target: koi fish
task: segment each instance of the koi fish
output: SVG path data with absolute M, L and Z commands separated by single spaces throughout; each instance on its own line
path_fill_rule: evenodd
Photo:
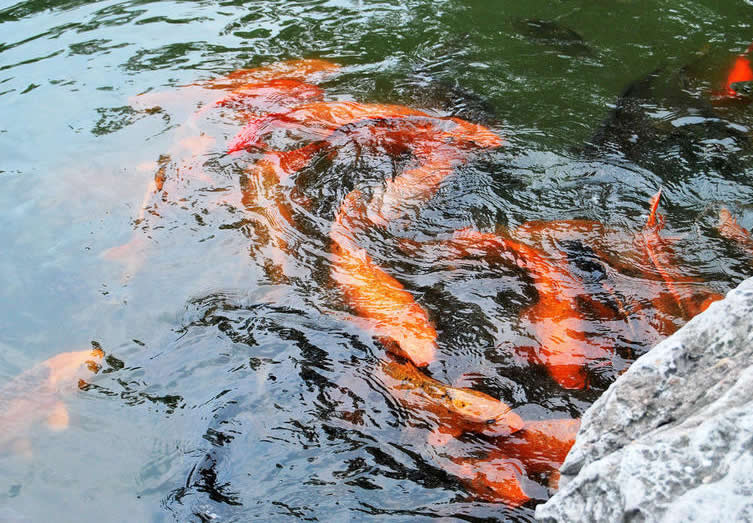
M 749 231 L 737 223 L 737 221 L 727 208 L 721 208 L 719 215 L 719 221 L 717 228 L 721 236 L 734 241 L 751 253 L 753 253 L 753 239 Z
M 315 140 L 324 138 L 339 128 L 363 120 L 404 118 L 415 117 L 432 118 L 436 121 L 442 120 L 455 124 L 446 131 L 448 136 L 458 140 L 471 141 L 482 147 L 495 147 L 501 145 L 501 139 L 486 127 L 453 117 L 447 118 L 434 117 L 422 111 L 401 105 L 374 104 L 344 101 L 322 102 L 303 105 L 290 111 L 274 114 L 252 119 L 240 133 L 233 139 L 228 147 L 229 154 L 250 147 L 264 147 L 263 136 L 275 129 L 289 129 Z
M 340 127 L 362 120 L 381 118 L 398 118 L 408 116 L 430 116 L 422 111 L 399 105 L 367 104 L 355 102 L 341 101 L 343 102 L 323 102 L 304 105 L 288 112 L 273 114 L 251 120 L 231 142 L 227 148 L 228 153 L 239 151 L 251 146 L 260 147 L 265 146 L 261 138 L 268 132 L 276 128 L 284 128 L 306 133 L 314 139 L 323 139 Z
M 539 296 L 536 303 L 523 312 L 523 318 L 530 323 L 539 345 L 533 349 L 533 357 L 547 367 L 551 377 L 566 389 L 583 389 L 586 385 L 585 365 L 590 361 L 602 359 L 611 352 L 611 348 L 586 335 L 586 321 L 576 305 L 576 297 L 587 295 L 580 281 L 564 268 L 548 259 L 537 250 L 523 243 L 497 235 L 466 229 L 454 233 L 453 241 L 483 250 L 491 255 L 503 257 L 530 273 Z
M 274 78 L 266 81 L 242 85 L 231 93 L 213 103 L 208 104 L 193 114 L 183 126 L 181 133 L 185 137 L 179 140 L 169 153 L 160 156 L 153 179 L 148 185 L 144 194 L 135 223 L 139 224 L 143 222 L 147 214 L 157 215 L 158 198 L 166 201 L 167 196 L 165 184 L 170 178 L 174 181 L 182 176 L 212 182 L 211 178 L 205 174 L 202 165 L 209 150 L 216 140 L 201 132 L 200 117 L 210 108 L 223 107 L 242 112 L 247 117 L 287 109 L 321 98 L 323 93 L 319 87 L 297 80 L 285 78 Z M 111 248 L 102 253 L 104 258 L 122 261 L 125 265 L 125 273 L 129 276 L 139 269 L 144 261 L 148 244 L 141 231 L 135 231 L 130 240 L 125 244 Z
M 242 184 L 242 202 L 247 209 L 269 214 L 275 212 L 271 209 L 264 209 L 265 205 L 281 205 L 271 197 L 273 185 L 284 182 L 294 173 L 302 169 L 311 162 L 314 155 L 322 151 L 329 151 L 334 155 L 344 145 L 350 142 L 376 147 L 392 155 L 412 153 L 420 166 L 406 170 L 398 176 L 387 181 L 383 190 L 376 190 L 367 210 L 367 214 L 372 223 L 384 225 L 389 221 L 403 215 L 411 207 L 419 204 L 431 197 L 438 189 L 442 180 L 451 173 L 453 168 L 468 158 L 471 148 L 468 142 L 462 143 L 458 137 L 471 135 L 480 141 L 489 140 L 494 144 L 501 143 L 498 137 L 489 131 L 480 130 L 467 122 L 421 117 L 404 117 L 359 121 L 340 127 L 326 138 L 291 151 L 269 151 L 253 167 L 246 171 L 247 176 Z M 279 252 L 284 251 L 285 240 L 282 229 L 270 230 L 270 235 L 280 248 Z M 277 266 L 285 263 L 279 257 L 274 261 Z M 286 210 L 289 219 L 291 210 Z
M 737 56 L 727 76 L 721 96 L 733 97 L 738 95 L 735 84 L 743 82 L 748 82 L 753 80 L 753 69 L 750 61 L 747 56 L 753 51 L 753 42 L 742 55 Z
M 226 108 L 253 114 L 276 113 L 302 104 L 306 102 L 312 102 L 322 99 L 324 93 L 322 89 L 315 85 L 288 78 L 279 78 L 261 82 L 241 85 L 225 96 L 214 102 L 214 106 Z
M 352 235 L 367 223 L 360 191 L 354 190 L 346 196 L 336 216 L 330 232 L 333 256 L 332 278 L 342 290 L 346 301 L 360 316 L 369 320 L 368 327 L 391 352 L 408 359 L 421 368 L 434 360 L 437 348 L 436 341 L 437 333 L 424 310 L 396 279 L 389 275 L 374 262 L 364 249 L 358 246 Z
M 516 459 L 496 457 L 491 459 L 451 459 L 442 461 L 442 468 L 459 479 L 471 493 L 483 500 L 495 503 L 502 503 L 514 508 L 522 505 L 532 498 L 526 491 L 525 483 L 529 482 L 525 476 L 522 464 Z
M 535 474 L 558 471 L 573 445 L 580 426 L 580 419 L 567 419 L 526 421 L 521 430 L 514 433 L 507 437 L 496 439 L 495 444 L 499 452 L 508 457 L 520 460 L 525 466 L 527 472 Z M 493 457 L 496 451 L 490 453 Z
M 33 425 L 45 419 L 51 429 L 57 431 L 65 429 L 70 424 L 68 411 L 62 399 L 76 388 L 85 387 L 87 377 L 98 372 L 100 368 L 99 362 L 104 356 L 103 350 L 96 348 L 91 350 L 61 353 L 45 361 L 22 373 L 0 388 L 0 425 L 3 429 L 0 439 L 0 446 L 4 447 L 18 443 L 23 444 L 24 436 L 28 435 Z
M 527 476 L 531 474 L 549 474 L 549 487 L 556 489 L 559 476 L 559 469 L 573 444 L 580 424 L 579 419 L 557 419 L 541 421 L 526 421 L 521 429 L 508 436 L 495 439 L 495 448 L 482 457 L 457 457 L 439 461 L 443 468 L 460 479 L 472 493 L 482 499 L 493 502 L 501 502 L 513 507 L 519 506 L 536 496 L 536 492 L 540 490 Z
M 687 321 L 706 309 L 713 302 L 723 299 L 723 295 L 709 291 L 704 288 L 697 292 L 692 292 L 701 282 L 696 278 L 691 277 L 680 271 L 669 241 L 663 238 L 659 234 L 664 225 L 664 216 L 657 212 L 662 194 L 661 188 L 652 198 L 650 202 L 650 213 L 645 227 L 637 237 L 637 242 L 646 254 L 647 258 L 666 285 L 667 293 L 656 298 L 653 302 L 657 309 Z M 667 330 L 674 331 L 671 325 Z
M 299 59 L 279 62 L 251 69 L 238 69 L 222 77 L 197 83 L 202 87 L 209 89 L 235 89 L 246 84 L 261 82 L 284 78 L 304 82 L 316 82 L 321 81 L 338 72 L 341 68 L 338 64 L 322 59 Z
M 382 380 L 392 396 L 407 408 L 416 411 L 428 412 L 436 416 L 439 433 L 456 437 L 466 432 L 472 432 L 492 436 L 507 436 L 523 428 L 523 420 L 508 405 L 486 394 L 471 389 L 451 387 L 427 376 L 421 372 L 411 363 L 401 363 L 391 359 L 381 366 Z

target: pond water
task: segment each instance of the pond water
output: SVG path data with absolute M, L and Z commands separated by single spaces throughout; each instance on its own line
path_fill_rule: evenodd
M 28 409 L 58 408 L 23 371 L 62 352 L 102 346 L 102 371 L 63 393 L 68 428 L 52 431 L 43 418 L 6 426 L 0 453 L 0 519 L 24 521 L 166 521 L 503 519 L 528 522 L 537 503 L 547 499 L 550 472 L 525 471 L 528 501 L 515 507 L 484 494 L 469 478 L 506 440 L 470 433 L 432 444 L 437 418 L 396 398 L 389 376 L 388 344 L 366 323 L 347 286 L 337 279 L 331 232 L 344 198 L 358 188 L 366 201 L 415 164 L 424 127 L 452 134 L 450 115 L 484 126 L 504 141 L 502 147 L 466 145 L 441 182 L 382 226 L 369 227 L 357 241 L 377 267 L 403 284 L 437 332 L 437 356 L 422 372 L 447 385 L 472 388 L 504 401 L 524 420 L 576 419 L 633 360 L 689 318 L 694 303 L 727 291 L 753 273 L 752 253 L 717 230 L 719 211 L 727 207 L 748 230 L 753 226 L 752 111 L 743 84 L 734 97 L 724 90 L 726 75 L 753 39 L 751 2 L 532 1 L 513 5 L 473 1 L 60 1 L 33 0 L 0 7 L 0 391 L 27 399 Z M 325 100 L 404 105 L 428 115 L 403 121 L 387 116 L 349 128 L 332 137 L 279 187 L 254 186 L 253 170 L 266 152 L 252 147 L 228 155 L 227 148 L 249 117 L 240 110 L 211 104 L 229 90 L 207 90 L 207 82 L 238 70 L 302 58 L 323 59 L 341 66 L 335 73 L 315 79 Z M 583 387 L 560 379 L 535 346 L 541 342 L 540 320 L 580 321 L 605 354 L 588 362 Z M 508 237 L 540 249 L 548 270 L 517 261 L 509 248 L 456 234 L 461 229 Z M 291 150 L 322 138 L 274 128 L 264 139 L 274 149 Z M 651 198 L 661 187 L 665 225 L 659 237 L 642 237 Z M 546 277 L 577 280 L 581 290 L 545 302 Z M 579 303 L 570 316 L 545 316 L 568 300 Z M 149 189 L 156 175 L 165 185 L 160 193 Z

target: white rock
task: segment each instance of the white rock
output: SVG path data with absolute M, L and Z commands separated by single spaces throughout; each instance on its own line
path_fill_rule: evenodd
M 543 521 L 611 521 L 720 522 L 753 521 L 753 281 L 752 277 L 636 361 L 586 412 L 575 444 L 563 465 L 559 492 L 536 510 L 536 518 Z

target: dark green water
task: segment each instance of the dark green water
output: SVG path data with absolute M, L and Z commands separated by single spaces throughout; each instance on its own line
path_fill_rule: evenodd
M 429 240 L 469 226 L 488 231 L 533 220 L 584 218 L 604 222 L 620 230 L 639 231 L 646 219 L 648 198 L 664 186 L 663 210 L 687 272 L 722 293 L 753 273 L 750 257 L 715 231 L 716 212 L 725 204 L 749 230 L 753 225 L 753 190 L 750 133 L 753 115 L 746 99 L 714 105 L 709 100 L 734 58 L 753 40 L 753 5 L 746 2 L 459 2 L 375 2 L 342 0 L 301 2 L 22 2 L 0 8 L 0 382 L 59 352 L 85 348 L 95 339 L 112 358 L 90 388 L 67 398 L 72 426 L 56 434 L 41 425 L 31 433 L 32 457 L 0 453 L 0 519 L 75 521 L 417 520 L 434 518 L 531 520 L 537 499 L 517 509 L 480 501 L 456 478 L 436 465 L 425 445 L 425 428 L 393 402 L 373 374 L 385 348 L 336 313 L 346 310 L 326 276 L 326 221 L 347 186 L 374 172 L 347 171 L 347 157 L 322 170 L 307 191 L 320 196 L 322 211 L 300 243 L 294 270 L 282 281 L 268 275 L 264 250 L 243 209 L 220 201 L 238 191 L 240 174 L 256 157 L 226 157 L 221 147 L 240 127 L 228 119 L 202 129 L 219 141 L 205 156 L 209 180 L 184 179 L 154 213 L 135 223 L 157 159 L 193 132 L 185 123 L 195 106 L 181 98 L 182 86 L 244 68 L 295 58 L 323 58 L 342 64 L 343 72 L 322 85 L 328 98 L 405 104 L 486 124 L 507 142 L 500 150 L 481 154 L 451 177 L 412 223 L 399 223 L 384 236 Z M 592 389 L 572 392 L 559 388 L 539 366 L 523 364 L 508 351 L 522 337 L 516 317 L 536 293 L 518 271 L 475 266 L 466 271 L 407 257 L 375 237 L 370 249 L 417 297 L 439 329 L 440 358 L 429 370 L 447 384 L 475 372 L 475 387 L 507 402 L 528 420 L 579 416 L 618 372 L 597 373 Z M 632 116 L 597 133 L 625 88 L 650 74 Z M 127 265 L 102 256 L 106 250 L 130 241 L 134 233 L 146 242 L 144 265 Z M 638 343 L 624 342 L 620 354 L 627 361 L 661 338 L 653 331 Z M 167 93 L 158 112 L 130 105 L 143 92 Z M 538 33 L 527 20 L 556 21 Z

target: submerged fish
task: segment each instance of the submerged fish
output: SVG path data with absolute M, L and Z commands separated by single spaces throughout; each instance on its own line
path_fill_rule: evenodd
M 64 430 L 69 424 L 69 415 L 63 399 L 77 389 L 86 385 L 86 379 L 100 370 L 99 362 L 104 356 L 102 349 L 97 348 L 90 350 L 61 353 L 31 368 L 0 387 L 0 424 L 3 428 L 0 438 L 0 447 L 6 447 L 18 444 L 22 448 L 34 425 L 42 420 L 53 430 Z
M 203 87 L 209 89 L 235 89 L 245 84 L 268 81 L 283 78 L 297 80 L 303 82 L 316 82 L 324 79 L 340 70 L 340 66 L 335 63 L 321 59 L 300 59 L 273 63 L 268 65 L 250 69 L 238 69 L 222 77 L 197 83 Z
M 737 223 L 736 219 L 727 208 L 721 208 L 719 215 L 719 222 L 717 228 L 719 232 L 723 237 L 738 243 L 738 245 L 746 250 L 753 255 L 753 239 L 749 231 Z
M 523 420 L 507 405 L 499 400 L 481 392 L 466 388 L 451 387 L 427 376 L 410 363 L 401 363 L 390 359 L 380 367 L 382 381 L 392 396 L 408 409 L 433 414 L 438 433 L 456 437 L 467 431 L 491 436 L 506 436 L 516 432 L 523 427 Z
M 183 138 L 177 141 L 168 153 L 160 156 L 153 179 L 146 188 L 135 224 L 141 224 L 148 215 L 158 217 L 161 202 L 167 202 L 168 191 L 188 179 L 200 179 L 207 182 L 212 181 L 202 168 L 216 140 L 204 132 L 202 124 L 208 111 L 220 107 L 232 109 L 235 116 L 245 119 L 290 108 L 322 98 L 323 92 L 319 87 L 296 79 L 270 78 L 240 85 L 229 94 L 211 103 L 207 103 L 192 115 L 181 127 L 180 134 Z M 140 268 L 144 261 L 149 243 L 142 231 L 136 230 L 126 244 L 111 248 L 102 253 L 105 258 L 122 261 L 125 265 L 126 275 L 130 276 Z M 263 76 L 271 76 L 273 71 L 284 72 L 286 67 L 270 67 Z M 195 105 L 202 103 L 202 99 L 198 95 Z
M 423 111 L 400 105 L 364 103 L 345 101 L 306 104 L 289 111 L 252 119 L 240 133 L 233 139 L 228 147 L 228 152 L 234 152 L 250 147 L 264 147 L 262 139 L 266 134 L 276 129 L 285 129 L 302 134 L 311 139 L 320 139 L 325 138 L 339 128 L 364 120 L 379 120 L 416 117 L 452 122 L 455 126 L 448 126 L 446 132 L 448 136 L 456 139 L 474 143 L 482 147 L 495 147 L 501 145 L 501 139 L 487 128 L 455 117 L 442 118 L 430 115 Z
M 730 98 L 737 97 L 741 94 L 750 95 L 750 82 L 753 81 L 753 68 L 748 57 L 753 50 L 753 42 L 744 52 L 736 57 L 726 76 L 722 91 L 711 93 L 718 98 Z M 747 89 L 748 92 L 740 92 Z
M 521 429 L 508 436 L 494 439 L 494 447 L 483 456 L 455 457 L 439 460 L 440 466 L 460 479 L 473 494 L 486 501 L 501 502 L 514 507 L 519 506 L 531 499 L 544 498 L 545 490 L 528 477 L 545 475 L 549 477 L 548 486 L 556 490 L 559 476 L 559 470 L 575 440 L 580 423 L 579 419 L 556 419 L 540 421 L 526 421 Z
M 526 483 L 531 483 L 525 475 L 523 466 L 518 459 L 496 457 L 483 459 L 473 458 L 469 459 L 461 458 L 442 460 L 442 468 L 459 479 L 472 494 L 482 500 L 495 503 L 503 503 L 511 507 L 519 507 L 531 499 L 526 487 Z
M 523 312 L 523 318 L 527 320 L 537 339 L 538 346 L 530 349 L 531 355 L 540 363 L 546 366 L 552 378 L 566 389 L 583 389 L 587 384 L 585 366 L 591 360 L 603 360 L 613 350 L 598 339 L 587 337 L 586 320 L 577 306 L 576 297 L 587 295 L 581 282 L 571 274 L 567 268 L 555 263 L 538 250 L 524 243 L 498 235 L 465 229 L 454 234 L 453 241 L 456 245 L 481 250 L 488 256 L 502 257 L 529 272 L 538 293 L 538 300 Z
M 658 213 L 658 208 L 662 194 L 661 188 L 651 199 L 649 217 L 645 227 L 638 236 L 638 244 L 666 285 L 667 292 L 655 298 L 652 303 L 658 310 L 687 321 L 706 309 L 713 302 L 723 299 L 723 295 L 709 291 L 698 278 L 687 275 L 685 270 L 681 269 L 669 241 L 659 234 L 664 225 L 664 217 Z
M 537 19 L 522 19 L 513 23 L 514 28 L 523 35 L 542 44 L 555 47 L 559 51 L 572 56 L 585 55 L 591 54 L 591 50 L 587 45 L 580 34 L 556 21 Z
M 275 113 L 305 103 L 309 103 L 323 98 L 323 90 L 315 85 L 288 78 L 279 78 L 261 82 L 256 82 L 242 85 L 236 88 L 232 92 L 216 101 L 213 105 L 253 114 Z
M 279 113 L 253 119 L 244 128 L 231 142 L 228 147 L 228 153 L 239 151 L 251 146 L 258 147 L 264 146 L 262 139 L 264 135 L 274 129 L 282 128 L 305 133 L 310 137 L 316 139 L 323 139 L 340 127 L 362 120 L 384 118 L 396 118 L 410 116 L 429 116 L 426 112 L 399 105 L 369 104 L 345 101 L 339 102 L 322 102 L 303 105 L 291 111 Z
M 358 246 L 353 232 L 367 224 L 365 220 L 365 209 L 360 192 L 356 190 L 348 194 L 343 202 L 331 228 L 330 237 L 332 241 L 333 264 L 331 272 L 332 278 L 342 290 L 346 302 L 360 316 L 368 320 L 366 327 L 387 346 L 389 350 L 408 359 L 418 366 L 426 366 L 434 360 L 437 348 L 436 341 L 437 333 L 426 312 L 400 282 L 388 274 L 376 264 L 364 249 Z

